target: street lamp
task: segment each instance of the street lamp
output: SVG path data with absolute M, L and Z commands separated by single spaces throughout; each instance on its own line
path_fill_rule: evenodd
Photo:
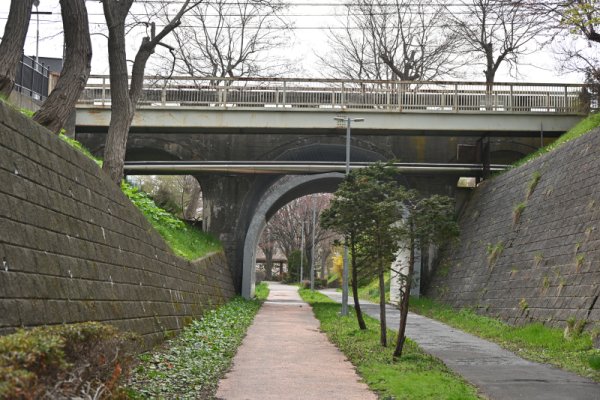
M 342 304 L 341 315 L 344 316 L 348 315 L 348 286 L 349 276 L 348 269 L 349 271 L 348 262 L 348 247 L 345 242 L 344 248 L 343 265 L 342 288 Z M 334 117 L 334 120 L 346 122 L 346 168 L 345 173 L 347 177 L 350 171 L 350 154 L 351 132 L 351 122 L 363 122 L 365 118 L 338 117 Z

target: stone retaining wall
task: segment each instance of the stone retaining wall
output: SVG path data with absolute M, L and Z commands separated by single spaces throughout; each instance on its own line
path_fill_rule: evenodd
M 19 327 L 78 322 L 93 320 L 111 323 L 123 329 L 140 333 L 147 344 L 155 343 L 166 333 L 179 330 L 191 319 L 202 315 L 204 310 L 226 301 L 235 294 L 225 255 L 216 252 L 192 263 L 174 255 L 160 236 L 125 196 L 92 161 L 41 127 L 0 102 L 0 334 L 8 333 Z
M 460 218 L 461 233 L 460 242 L 447 253 L 447 258 L 438 267 L 428 290 L 428 295 L 457 307 L 475 307 L 479 312 L 501 317 L 510 323 L 519 324 L 534 320 L 543 321 L 556 326 L 564 326 L 567 319 L 588 320 L 588 328 L 600 321 L 600 230 L 600 135 L 598 130 L 578 139 L 523 166 L 507 172 L 484 183 L 474 191 Z

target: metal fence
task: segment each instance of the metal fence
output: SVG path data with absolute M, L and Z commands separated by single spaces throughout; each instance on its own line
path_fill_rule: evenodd
M 33 98 L 37 100 L 43 101 L 47 98 L 49 90 L 49 68 L 46 66 L 37 62 L 33 58 L 23 55 L 17 71 L 15 82 L 15 91 L 22 93 L 22 94 Z
M 269 109 L 292 108 L 355 110 L 384 110 L 400 112 L 494 112 L 529 113 L 585 114 L 595 107 L 585 85 L 566 84 L 495 83 L 491 85 L 477 82 L 432 82 L 369 81 L 318 79 L 250 78 L 207 78 L 175 77 L 171 78 L 145 77 L 143 95 L 138 106 L 176 106 L 232 108 L 236 107 Z M 110 88 L 108 76 L 91 76 L 78 103 L 99 106 L 110 106 Z

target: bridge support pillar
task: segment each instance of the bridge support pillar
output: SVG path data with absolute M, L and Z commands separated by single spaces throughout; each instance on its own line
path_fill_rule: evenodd
M 244 239 L 247 223 L 243 217 L 244 200 L 251 189 L 254 181 L 253 177 L 249 175 L 239 175 L 235 176 L 216 174 L 208 176 L 198 176 L 203 192 L 203 229 L 218 238 L 221 242 L 229 264 L 234 281 L 234 285 L 238 294 L 241 290 L 242 270 L 242 255 L 239 248 Z

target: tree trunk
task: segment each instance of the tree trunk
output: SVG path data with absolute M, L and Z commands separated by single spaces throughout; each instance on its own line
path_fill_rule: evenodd
M 145 67 L 148 60 L 161 40 L 180 24 L 181 18 L 188 9 L 190 0 L 185 0 L 178 13 L 156 36 L 152 32 L 152 38 L 145 37 L 135 57 L 131 73 L 131 85 L 128 84 L 127 67 L 125 45 L 125 19 L 132 4 L 133 0 L 103 0 L 103 8 L 109 30 L 108 44 L 111 91 L 111 118 L 104 153 L 104 160 L 103 169 L 116 184 L 120 184 L 123 175 L 127 138 L 134 114 L 136 105 L 142 94 Z
M 386 311 L 385 290 L 385 286 L 383 266 L 381 264 L 378 272 L 380 299 L 380 342 L 383 347 L 387 347 L 387 332 L 386 315 Z
M 271 249 L 265 249 L 264 252 L 266 261 L 265 266 L 265 271 L 267 281 L 272 279 L 273 267 L 273 248 L 269 248 Z
M 190 196 L 190 200 L 188 205 L 184 211 L 184 218 L 187 220 L 191 220 L 195 219 L 198 207 L 198 203 L 201 197 L 201 189 L 200 185 L 195 178 L 190 177 L 192 180 L 192 190 Z
M 0 97 L 8 98 L 14 86 L 15 82 L 17 68 L 22 55 L 25 40 L 29 25 L 33 0 L 12 0 L 0 47 L 0 77 Z
M 111 96 L 111 118 L 104 150 L 104 157 L 103 170 L 108 173 L 112 181 L 119 185 L 123 176 L 123 169 L 128 131 L 134 114 L 134 106 L 129 97 L 129 91 L 128 72 L 126 59 L 125 26 L 125 19 L 133 0 L 118 2 L 103 0 L 104 12 L 109 32 L 108 37 L 108 48 Z
M 366 330 L 366 324 L 364 320 L 359 300 L 358 293 L 358 273 L 356 265 L 355 250 L 355 246 L 353 243 L 351 246 L 352 281 L 352 290 L 355 310 L 359 327 L 362 330 Z
M 414 239 L 411 237 L 409 244 L 409 262 L 408 271 L 403 291 L 404 291 L 400 305 L 400 321 L 396 347 L 393 354 L 393 358 L 396 359 L 401 357 L 406 337 L 405 334 L 409 304 L 411 286 L 412 284 L 412 278 L 414 266 L 414 256 L 415 252 L 414 245 Z
M 69 116 L 74 111 L 74 107 L 89 77 L 91 68 L 92 48 L 89 31 L 88 16 L 84 0 L 60 0 L 66 49 L 65 62 L 56 86 L 39 110 L 34 114 L 33 119 L 56 134 L 61 130 Z

